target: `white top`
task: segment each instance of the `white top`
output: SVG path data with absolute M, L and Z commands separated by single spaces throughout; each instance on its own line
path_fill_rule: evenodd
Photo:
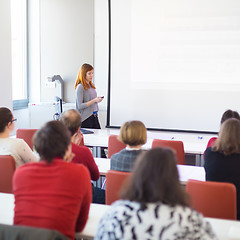
M 29 162 L 38 161 L 38 157 L 35 155 L 31 149 L 23 139 L 15 138 L 0 138 L 0 155 L 11 155 L 15 159 L 16 167 L 17 168 L 25 163 Z
M 114 203 L 106 212 L 104 216 L 101 220 L 94 240 L 103 239 L 117 239 L 128 240 L 132 239 L 139 240 L 151 239 L 172 240 L 176 239 L 193 240 L 197 240 L 201 239 L 208 240 L 212 240 L 217 239 L 209 223 L 205 221 L 202 215 L 188 207 L 176 206 L 172 207 L 162 203 L 152 203 L 148 204 L 144 207 L 141 207 L 140 203 L 123 200 L 119 200 Z

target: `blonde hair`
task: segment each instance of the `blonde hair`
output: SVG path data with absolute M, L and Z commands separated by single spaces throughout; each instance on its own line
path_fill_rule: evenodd
M 75 90 L 80 83 L 81 83 L 86 91 L 88 89 L 90 88 L 89 85 L 93 88 L 95 89 L 95 87 L 93 83 L 91 82 L 88 84 L 86 81 L 86 73 L 94 69 L 93 68 L 90 64 L 89 64 L 86 63 L 82 65 L 79 70 L 76 81 L 75 82 Z
M 212 148 L 213 151 L 217 151 L 221 152 L 225 155 L 230 155 L 236 153 L 240 153 L 240 121 L 237 119 L 232 118 L 227 120 L 221 125 L 220 133 L 219 131 L 219 136 L 216 142 Z
M 118 137 L 119 140 L 125 144 L 132 146 L 136 146 L 145 144 L 147 139 L 147 131 L 145 125 L 140 121 L 129 121 L 127 122 L 126 122 L 122 125 L 120 130 L 120 134 Z

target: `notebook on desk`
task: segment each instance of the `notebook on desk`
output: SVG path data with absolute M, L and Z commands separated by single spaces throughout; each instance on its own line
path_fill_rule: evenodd
M 94 132 L 89 130 L 83 129 L 81 127 L 80 131 L 81 129 L 82 134 L 93 134 Z

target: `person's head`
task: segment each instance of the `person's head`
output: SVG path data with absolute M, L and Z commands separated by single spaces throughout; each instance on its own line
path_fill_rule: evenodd
M 40 160 L 44 160 L 50 163 L 52 162 L 55 157 L 64 158 L 65 154 L 69 149 L 71 145 L 70 139 L 71 137 L 69 130 L 67 128 L 62 122 L 58 121 L 50 121 L 45 124 L 42 128 L 38 130 L 34 136 L 33 142 L 36 150 L 40 156 Z
M 79 70 L 75 84 L 75 90 L 80 83 L 83 85 L 83 86 L 86 91 L 89 87 L 89 85 L 93 88 L 95 89 L 95 87 L 93 83 L 92 84 L 93 74 L 93 67 L 89 64 L 86 63 L 82 65 Z
M 134 167 L 133 172 L 128 181 L 122 190 L 121 194 L 121 198 L 124 199 L 138 202 L 142 204 L 160 202 L 174 206 L 177 205 L 188 206 L 189 204 L 187 196 L 182 189 L 179 180 L 179 176 L 176 164 L 176 158 L 174 153 L 171 149 L 167 148 L 154 148 L 143 153 L 139 156 Z
M 226 110 L 223 114 L 221 120 L 221 126 L 227 119 L 234 118 L 240 120 L 240 117 L 238 113 L 239 112 L 233 111 L 229 109 L 230 110 Z
M 72 136 L 80 130 L 82 119 L 81 121 L 81 116 L 79 112 L 75 109 L 69 109 L 71 110 L 64 111 L 61 115 L 59 119 L 68 129 L 71 133 Z
M 10 132 L 14 130 L 14 122 L 16 119 L 15 120 L 12 113 L 8 108 L 2 107 L 0 109 L 0 133 L 6 132 L 4 131 L 7 129 L 9 129 L 9 133 Z
M 120 134 L 118 137 L 119 140 L 125 144 L 131 146 L 136 146 L 145 144 L 147 139 L 147 131 L 145 125 L 140 121 L 129 121 L 127 122 L 126 122 L 122 125 L 120 130 Z
M 213 151 L 217 151 L 221 152 L 226 155 L 230 155 L 236 153 L 240 153 L 240 120 L 233 118 L 226 120 L 221 126 L 218 139 L 217 139 L 215 144 L 212 148 Z

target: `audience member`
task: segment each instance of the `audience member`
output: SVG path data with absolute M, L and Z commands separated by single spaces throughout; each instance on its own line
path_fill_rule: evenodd
M 188 197 L 180 185 L 178 171 L 176 165 L 176 157 L 172 150 L 167 148 L 155 148 L 142 154 L 137 160 L 132 174 L 127 184 L 122 189 L 121 200 L 115 202 L 106 213 L 100 222 L 95 239 L 160 239 L 164 240 L 171 239 L 216 239 L 215 235 L 212 230 L 210 224 L 205 221 L 202 215 L 189 207 Z
M 74 240 L 75 231 L 81 231 L 85 225 L 88 217 L 89 207 L 92 199 L 90 177 L 89 172 L 84 165 L 71 163 L 72 157 L 71 144 L 70 140 L 71 136 L 67 128 L 60 121 L 52 121 L 45 124 L 34 136 L 34 145 L 40 157 L 40 162 L 26 164 L 18 168 L 15 173 L 13 179 L 13 188 L 15 199 L 14 220 L 14 224 L 38 227 L 58 230 L 69 238 Z
M 240 120 L 240 117 L 238 113 L 239 112 L 233 111 L 229 109 L 230 110 L 226 110 L 223 114 L 221 120 L 221 126 L 227 119 L 234 118 Z M 211 146 L 213 146 L 217 139 L 217 137 L 214 137 L 212 138 L 208 141 L 207 148 Z
M 72 162 L 76 163 L 80 163 L 86 166 L 88 169 L 90 173 L 91 177 L 92 180 L 97 181 L 99 178 L 100 174 L 97 166 L 95 162 L 92 154 L 88 147 L 76 145 L 75 143 L 81 142 L 82 135 L 80 130 L 81 126 L 81 117 L 80 112 L 74 109 L 70 109 L 62 113 L 59 120 L 66 126 L 71 133 L 72 151 L 75 155 L 72 160 Z M 93 203 L 98 203 L 105 204 L 105 190 L 98 188 L 93 186 Z
M 147 137 L 147 132 L 146 128 L 142 122 L 138 121 L 128 121 L 122 125 L 118 139 L 122 142 L 127 145 L 127 147 L 119 152 L 115 154 L 112 155 L 111 160 L 111 169 L 114 170 L 127 172 L 131 172 L 133 168 L 136 159 L 138 155 L 142 152 L 141 147 L 146 143 Z
M 240 219 L 240 121 L 236 119 L 232 118 L 225 121 L 222 125 L 219 134 L 219 136 L 215 143 L 213 147 L 208 147 L 205 153 L 205 163 L 204 167 L 206 172 L 206 181 L 228 182 L 232 183 L 236 186 L 237 192 L 237 218 Z
M 34 162 L 38 161 L 38 157 L 34 154 L 30 148 L 24 140 L 16 138 L 10 138 L 11 131 L 12 133 L 13 131 L 15 126 L 14 122 L 18 119 L 14 119 L 12 112 L 7 108 L 1 106 L 0 111 L 0 155 L 12 155 L 15 160 L 16 168 L 28 162 Z

